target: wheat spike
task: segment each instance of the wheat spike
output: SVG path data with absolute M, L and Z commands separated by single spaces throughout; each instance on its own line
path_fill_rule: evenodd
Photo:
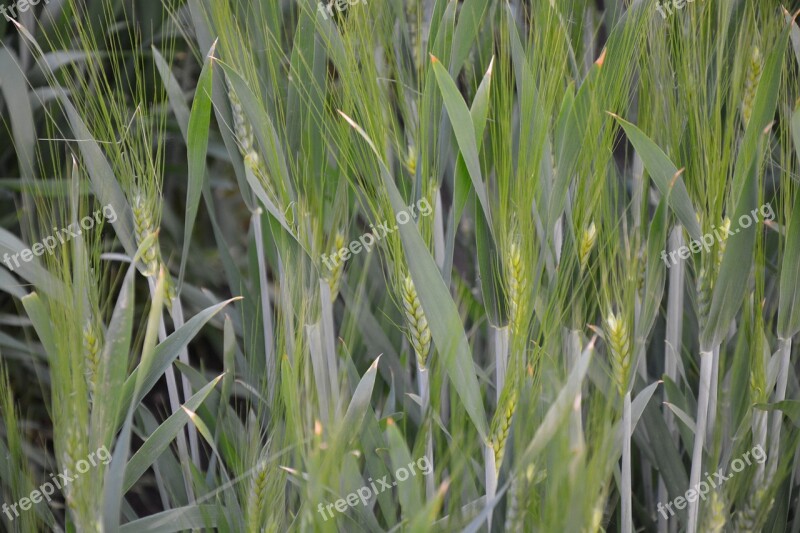
M 629 334 L 627 323 L 622 313 L 617 316 L 609 309 L 606 321 L 606 334 L 611 354 L 611 362 L 614 380 L 618 390 L 621 396 L 626 393 L 628 378 L 630 373 L 631 361 Z
M 762 59 L 759 48 L 754 46 L 752 50 L 751 56 L 746 78 L 741 110 L 745 128 L 749 124 L 752 114 L 753 106 L 758 86 L 762 72 Z
M 412 145 L 408 145 L 408 152 L 406 158 L 406 165 L 411 175 L 415 175 L 416 173 L 418 158 L 416 148 Z
M 242 104 L 235 91 L 227 79 L 228 85 L 228 94 L 232 112 L 234 134 L 239 144 L 239 149 L 243 157 L 254 151 L 254 138 L 252 126 L 245 115 Z
M 766 491 L 764 486 L 750 491 L 750 495 L 744 508 L 737 513 L 735 531 L 742 533 L 756 532 L 761 531 L 759 522 L 763 521 L 759 515 L 759 510 L 766 497 Z
M 506 263 L 508 270 L 509 326 L 514 334 L 521 330 L 523 314 L 523 297 L 525 286 L 525 281 L 523 273 L 522 257 L 520 247 L 516 242 L 512 242 L 506 258 Z
M 417 21 L 418 0 L 406 0 L 406 12 L 409 29 L 410 43 L 411 45 L 415 71 L 420 72 L 422 63 L 421 58 L 421 49 L 422 43 Z
M 228 93 L 233 119 L 233 131 L 237 141 L 240 153 L 243 158 L 245 166 L 250 169 L 264 187 L 271 198 L 275 198 L 274 191 L 268 178 L 268 173 L 263 160 L 257 152 L 252 125 L 245 114 L 242 104 L 238 96 L 227 78 Z
M 596 242 L 597 236 L 596 227 L 594 222 L 593 221 L 582 233 L 579 246 L 580 269 L 582 273 L 588 264 L 588 261 L 592 250 Z
M 516 533 L 524 531 L 523 526 L 523 513 L 521 512 L 521 501 L 524 496 L 523 492 L 524 480 L 522 477 L 513 477 L 509 491 L 509 497 L 507 509 L 505 527 L 507 531 Z
M 343 272 L 343 261 L 337 261 L 332 268 L 327 279 L 329 286 L 332 300 L 335 299 L 338 293 L 342 274 Z M 343 234 L 337 231 L 337 232 L 334 238 L 334 243 L 332 254 L 336 254 L 340 249 L 344 247 L 345 239 Z
M 98 367 L 99 367 L 100 354 L 102 350 L 102 341 L 99 330 L 95 324 L 93 317 L 90 317 L 85 324 L 83 331 L 83 346 L 86 362 L 86 368 L 87 386 L 91 396 L 94 392 L 96 384 Z
M 726 522 L 726 505 L 721 495 L 715 491 L 711 496 L 706 513 L 704 517 L 703 524 L 701 531 L 712 533 L 721 533 L 724 529 Z
M 715 257 L 715 269 L 718 274 L 721 264 L 726 248 L 728 233 L 731 223 L 730 218 L 725 217 L 721 225 L 721 231 L 720 233 L 722 236 L 717 248 L 717 253 Z
M 701 267 L 697 277 L 696 284 L 698 311 L 698 319 L 701 325 L 705 324 L 708 317 L 711 301 L 711 292 L 712 288 L 711 283 L 711 277 L 705 268 L 706 267 Z
M 268 475 L 267 461 L 262 461 L 256 468 L 251 479 L 250 488 L 247 499 L 247 529 L 248 533 L 260 533 L 262 526 L 262 510 L 265 506 L 267 490 Z
M 142 193 L 138 191 L 134 195 L 132 206 L 137 244 L 140 246 L 147 238 L 153 234 L 155 230 L 152 215 L 152 205 L 146 199 Z M 159 260 L 157 237 L 149 247 L 143 251 L 141 258 L 145 266 L 144 275 L 149 277 L 157 275 L 158 270 Z
M 637 291 L 641 298 L 643 296 L 643 292 L 646 280 L 647 251 L 644 247 L 639 254 L 639 263 L 642 267 L 638 269 L 637 278 Z
M 492 421 L 490 432 L 490 443 L 494 452 L 496 469 L 499 472 L 505 450 L 506 443 L 518 399 L 518 387 L 517 370 L 519 363 L 512 362 L 508 374 L 507 378 L 499 399 L 497 408 Z
M 421 371 L 425 369 L 430 349 L 431 339 L 431 333 L 414 284 L 410 275 L 406 275 L 402 285 L 402 290 L 403 304 L 407 321 L 409 326 L 409 339 L 415 351 L 418 367 Z

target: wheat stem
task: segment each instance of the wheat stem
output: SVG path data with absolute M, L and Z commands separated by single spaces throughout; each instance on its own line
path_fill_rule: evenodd
M 696 423 L 696 429 L 692 459 L 689 487 L 695 487 L 699 482 L 702 469 L 702 458 L 706 429 L 713 362 L 713 351 L 700 351 L 701 364 Z M 698 520 L 698 501 L 689 501 L 687 533 L 696 533 Z
M 778 354 L 779 366 L 777 381 L 774 399 L 775 403 L 785 400 L 789 374 L 791 363 L 791 339 L 784 339 L 780 338 Z M 783 416 L 783 412 L 777 409 L 772 415 L 772 427 L 770 433 L 769 451 L 768 472 L 768 480 L 771 481 L 777 470 L 780 454 L 780 438 Z

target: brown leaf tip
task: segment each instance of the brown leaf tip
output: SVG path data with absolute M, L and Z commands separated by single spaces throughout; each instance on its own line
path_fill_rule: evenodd
M 604 48 L 595 63 L 598 67 L 602 67 L 606 56 L 607 50 L 608 49 Z

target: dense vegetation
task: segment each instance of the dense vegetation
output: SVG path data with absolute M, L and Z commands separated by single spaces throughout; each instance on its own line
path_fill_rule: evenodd
M 623 531 L 800 531 L 800 385 L 793 341 L 800 331 L 800 31 L 792 7 L 773 0 L 334 0 L 44 0 L 4 4 L 0 78 L 0 523 L 6 531 Z

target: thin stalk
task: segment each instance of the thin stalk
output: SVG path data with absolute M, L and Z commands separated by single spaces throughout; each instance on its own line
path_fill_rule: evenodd
M 696 423 L 696 432 L 695 436 L 689 487 L 694 487 L 699 483 L 702 467 L 702 457 L 706 431 L 710 389 L 715 349 L 710 351 L 701 350 L 700 355 L 701 364 Z M 697 533 L 697 528 L 699 506 L 697 500 L 689 502 L 687 533 Z
M 669 282 L 665 342 L 665 375 L 674 382 L 678 382 L 678 369 L 682 339 L 682 333 L 684 300 L 685 262 L 679 261 L 669 269 Z M 678 443 L 678 430 L 674 414 L 670 409 L 665 409 L 664 413 L 665 423 L 673 442 Z M 669 241 L 669 252 L 680 249 L 684 244 L 683 231 L 680 226 L 676 226 L 671 233 Z M 670 521 L 659 513 L 658 524 L 658 533 L 667 533 L 675 528 L 676 521 Z M 658 488 L 658 501 L 663 502 L 670 500 L 662 475 Z M 667 401 L 666 388 L 664 388 L 664 401 Z
M 495 454 L 494 450 L 489 442 L 484 443 L 485 482 L 486 496 L 486 503 L 490 502 L 496 497 L 497 481 L 497 466 L 495 460 Z M 487 531 L 491 531 L 492 527 L 492 510 L 490 510 L 487 517 Z
M 504 386 L 508 367 L 509 337 L 510 332 L 508 326 L 499 328 L 491 327 L 489 330 L 492 337 L 494 353 L 495 353 L 496 385 L 496 401 L 499 405 L 500 396 Z
M 754 409 L 752 428 L 753 432 L 753 438 L 754 446 L 759 446 L 763 449 L 767 446 L 768 412 L 758 409 Z M 765 466 L 763 462 L 757 464 L 752 486 L 752 493 L 755 493 L 759 488 L 763 487 L 764 483 Z
M 201 467 L 200 463 L 197 430 L 194 424 L 188 424 L 189 438 L 189 444 L 193 463 L 199 468 Z M 184 320 L 182 307 L 179 296 L 172 300 L 172 310 L 171 315 L 173 320 L 175 331 L 184 325 Z M 184 399 L 192 398 L 193 392 L 191 385 L 187 376 L 183 374 L 182 379 L 182 383 L 184 395 Z M 188 350 L 185 346 L 179 353 L 179 360 L 187 366 L 190 366 L 189 359 Z
M 624 396 L 623 405 L 623 425 L 624 433 L 622 461 L 621 489 L 622 533 L 633 533 L 632 510 L 632 490 L 631 467 L 631 395 L 629 390 Z
M 774 402 L 779 402 L 785 399 L 786 391 L 791 360 L 791 339 L 785 339 L 779 338 L 779 367 Z M 777 469 L 780 447 L 780 436 L 783 416 L 781 411 L 777 410 L 772 413 L 772 425 L 770 433 L 768 473 L 768 479 L 772 479 Z
M 262 306 L 262 319 L 264 335 L 267 382 L 267 389 L 269 405 L 271 406 L 275 391 L 276 373 L 275 357 L 273 352 L 274 338 L 272 322 L 272 313 L 270 300 L 269 296 L 263 238 L 261 222 L 262 208 L 257 208 L 252 215 L 252 222 L 256 244 L 257 257 L 258 261 L 260 294 Z
M 570 442 L 573 449 L 582 444 L 583 440 L 582 413 L 581 402 L 582 404 L 582 391 L 579 391 L 575 400 L 575 404 L 570 421 Z M 566 345 L 565 350 L 570 371 L 576 366 L 582 350 L 580 339 L 580 331 L 576 330 L 567 330 L 565 333 L 566 336 L 565 341 Z
M 421 400 L 422 415 L 421 417 L 422 423 L 428 425 L 427 431 L 425 454 L 427 461 L 431 466 L 430 473 L 425 476 L 426 499 L 430 501 L 435 495 L 433 451 L 432 427 L 426 415 L 430 406 L 430 377 L 428 368 L 422 369 L 418 368 L 418 379 L 419 393 Z
M 709 417 L 706 430 L 706 438 L 707 442 L 712 442 L 714 433 L 716 417 L 718 388 L 719 372 L 719 345 L 714 349 L 713 356 L 713 360 L 709 399 L 709 410 L 708 408 Z
M 186 440 L 186 436 L 184 431 L 179 431 L 177 435 L 178 452 L 189 504 L 193 503 L 195 498 L 191 481 L 192 477 Z M 175 413 L 182 409 L 179 397 L 177 383 L 173 367 L 171 365 L 166 368 L 165 374 L 167 381 L 168 395 L 172 412 Z M 165 324 L 162 316 L 160 320 L 158 335 L 160 343 L 164 341 L 167 337 Z M 151 300 L 155 300 L 156 290 L 156 280 L 152 277 L 147 277 L 151 296 Z
M 496 380 L 496 400 L 498 408 L 500 408 L 500 397 L 505 384 L 508 368 L 508 362 L 510 335 L 510 328 L 507 326 L 499 328 L 490 327 L 490 332 L 493 342 L 493 348 L 495 356 Z M 487 458 L 486 467 L 487 502 L 494 497 L 497 480 L 497 475 L 494 452 L 489 445 L 490 451 L 485 454 Z M 489 531 L 491 531 L 491 514 L 488 521 Z M 493 481 L 492 489 L 490 495 L 490 481 Z M 490 455 L 491 461 L 488 460 Z

